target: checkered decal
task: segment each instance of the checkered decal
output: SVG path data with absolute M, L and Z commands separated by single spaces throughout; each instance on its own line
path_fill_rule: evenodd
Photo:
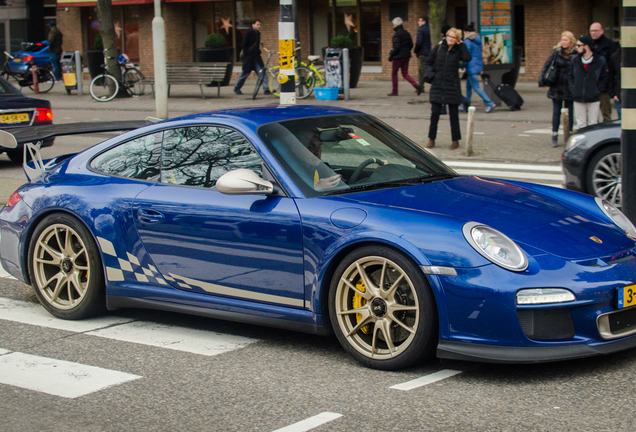
M 148 282 L 157 283 L 161 285 L 168 285 L 165 279 L 174 282 L 175 280 L 170 277 L 163 277 L 154 266 L 150 265 L 146 268 L 142 266 L 137 258 L 129 253 L 126 253 L 127 259 L 123 259 L 117 256 L 113 244 L 109 241 L 103 238 L 97 237 L 101 249 L 104 254 L 117 258 L 118 264 L 118 268 L 106 265 L 106 273 L 108 281 L 124 281 L 124 272 L 131 272 L 139 282 Z

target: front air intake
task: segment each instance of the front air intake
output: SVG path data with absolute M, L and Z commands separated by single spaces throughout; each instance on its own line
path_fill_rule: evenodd
M 528 338 L 538 340 L 555 340 L 570 339 L 575 336 L 575 329 L 570 311 L 566 308 L 546 308 L 544 309 L 526 309 L 517 311 L 521 327 L 524 333 Z

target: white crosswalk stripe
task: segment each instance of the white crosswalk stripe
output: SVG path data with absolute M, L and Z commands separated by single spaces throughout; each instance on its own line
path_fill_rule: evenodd
M 458 174 L 467 175 L 474 175 L 484 177 L 498 178 L 512 180 L 524 181 L 557 187 L 563 187 L 564 178 L 561 166 L 557 165 L 510 164 L 502 163 L 478 162 L 456 161 L 443 161 L 449 166 L 455 170 Z

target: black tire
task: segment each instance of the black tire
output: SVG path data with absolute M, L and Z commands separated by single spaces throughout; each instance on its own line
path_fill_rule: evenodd
M 296 84 L 296 99 L 304 99 L 308 97 L 313 93 L 315 84 L 315 77 L 313 73 L 309 68 L 301 66 L 296 68 L 296 78 L 295 76 Z
M 96 101 L 103 102 L 107 102 L 115 98 L 119 91 L 119 84 L 115 78 L 111 75 L 103 74 L 104 75 L 99 75 L 93 79 L 90 85 L 90 91 L 91 95 Z
M 621 207 L 622 194 L 621 185 L 621 161 L 620 144 L 612 144 L 596 153 L 591 159 L 586 172 L 586 189 L 589 194 L 604 199 L 608 201 L 617 207 Z
M 52 72 L 46 69 L 41 69 L 38 73 L 38 85 L 39 93 L 46 93 L 50 91 L 53 87 L 55 83 L 55 78 Z M 32 84 L 28 86 L 32 90 L 34 89 Z
M 143 82 L 144 78 L 143 74 L 139 70 L 135 68 L 127 68 L 124 74 L 124 80 L 126 89 L 128 93 L 132 96 L 139 96 L 143 95 L 145 90 L 145 86 Z
M 438 340 L 438 321 L 435 301 L 428 282 L 419 267 L 410 259 L 390 248 L 383 246 L 366 246 L 352 252 L 338 265 L 331 283 L 329 295 L 329 313 L 333 329 L 342 346 L 360 363 L 371 368 L 385 370 L 398 370 L 422 361 L 433 355 Z M 359 275 L 362 268 L 364 276 Z
M 92 236 L 86 227 L 74 217 L 63 213 L 56 213 L 45 217 L 38 225 L 31 238 L 29 246 L 28 261 L 29 276 L 37 297 L 48 312 L 59 318 L 70 320 L 82 319 L 98 315 L 105 311 L 105 292 L 103 270 L 100 255 Z

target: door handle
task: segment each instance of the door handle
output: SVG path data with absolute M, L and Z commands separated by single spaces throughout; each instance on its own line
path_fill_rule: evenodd
M 163 214 L 153 210 L 143 209 L 140 208 L 138 211 L 138 218 L 141 222 L 150 223 L 158 223 L 163 222 L 165 218 Z

